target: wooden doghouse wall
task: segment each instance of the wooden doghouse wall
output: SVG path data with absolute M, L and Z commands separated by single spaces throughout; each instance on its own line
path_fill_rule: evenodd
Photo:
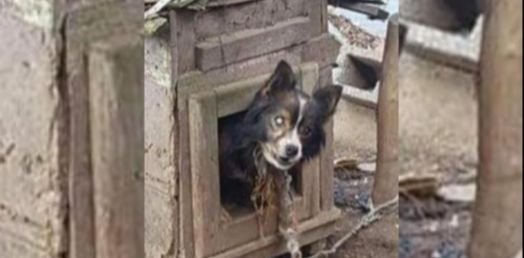
M 331 82 L 331 65 L 335 60 L 339 45 L 327 32 L 326 0 L 244 0 L 240 1 L 210 1 L 207 9 L 203 11 L 177 10 L 170 13 L 170 23 L 146 39 L 145 92 L 145 163 L 146 253 L 149 258 L 171 257 L 183 252 L 186 257 L 195 257 L 193 242 L 193 220 L 191 194 L 189 142 L 189 119 L 185 100 L 176 97 L 181 89 L 178 85 L 190 85 L 212 87 L 258 76 L 271 72 L 279 60 L 284 59 L 296 67 L 307 62 L 316 62 L 319 69 L 319 87 Z M 326 196 L 322 207 L 327 209 L 332 206 L 331 196 Z M 323 161 L 325 171 L 332 171 L 330 158 Z M 327 142 L 333 141 L 330 133 Z M 324 178 L 332 178 L 327 173 Z M 331 184 L 326 179 L 323 184 Z M 330 123 L 328 130 L 333 131 Z M 325 157 L 331 157 L 329 152 Z M 328 143 L 327 150 L 331 148 Z

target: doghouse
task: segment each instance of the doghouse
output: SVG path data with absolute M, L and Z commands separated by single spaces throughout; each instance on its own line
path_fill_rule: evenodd
M 283 253 L 286 247 L 277 232 L 277 217 L 274 213 L 260 229 L 255 211 L 246 207 L 229 207 L 221 202 L 218 160 L 218 127 L 221 118 L 243 111 L 257 90 L 268 77 L 280 59 L 284 59 L 293 66 L 307 93 L 331 82 L 331 68 L 337 54 L 339 45 L 327 32 L 326 0 L 256 0 L 231 1 L 209 1 L 205 10 L 169 9 L 168 23 L 146 39 L 145 112 L 146 214 L 146 257 L 216 257 L 272 257 Z M 296 173 L 294 188 L 297 195 L 295 206 L 299 218 L 300 244 L 307 245 L 324 239 L 333 232 L 339 212 L 333 205 L 332 122 L 327 125 L 327 145 L 320 157 L 310 162 Z M 225 210 L 231 220 L 220 220 Z

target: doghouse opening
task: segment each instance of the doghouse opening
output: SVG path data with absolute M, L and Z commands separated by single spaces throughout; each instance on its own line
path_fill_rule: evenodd
M 232 218 L 236 218 L 251 214 L 255 212 L 255 205 L 251 199 L 252 187 L 247 181 L 240 179 L 235 179 L 224 176 L 223 171 L 220 171 L 220 202 L 225 211 L 227 211 Z M 301 177 L 302 166 L 296 166 L 289 171 L 289 173 L 292 177 L 292 188 L 296 196 L 300 196 L 303 194 L 302 183 L 302 175 Z M 222 130 L 233 126 L 241 120 L 245 112 L 240 112 L 228 116 L 222 117 L 218 119 L 219 136 L 222 135 Z M 219 137 L 219 150 L 223 151 L 231 142 L 223 137 Z

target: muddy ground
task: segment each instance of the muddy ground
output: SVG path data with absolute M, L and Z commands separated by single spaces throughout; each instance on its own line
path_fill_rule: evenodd
M 442 186 L 472 184 L 475 178 L 477 161 L 476 144 L 476 114 L 474 76 L 418 57 L 406 52 L 402 54 L 400 61 L 399 95 L 400 101 L 399 113 L 400 123 L 400 159 L 401 173 L 438 175 L 442 180 Z M 402 195 L 398 214 L 384 219 L 361 232 L 344 244 L 332 258 L 383 258 L 388 257 L 411 258 L 462 258 L 470 228 L 472 203 L 451 201 L 435 196 L 422 197 Z M 343 157 L 354 160 L 358 163 L 374 162 L 376 155 L 376 123 L 374 110 L 343 100 L 339 105 L 335 118 L 335 158 Z M 375 174 L 354 169 L 338 169 L 335 173 L 335 203 L 345 214 L 339 225 L 339 232 L 329 239 L 330 245 L 356 224 L 355 220 L 369 210 L 368 201 Z M 361 38 L 372 42 L 365 33 Z M 366 49 L 373 51 L 372 47 Z
M 405 52 L 400 59 L 400 146 L 401 152 L 400 163 L 402 173 L 423 174 L 428 173 L 441 176 L 443 185 L 473 183 L 476 171 L 476 112 L 474 82 L 474 76 L 417 57 Z M 434 196 L 424 197 L 402 196 L 399 210 L 400 226 L 395 217 L 388 218 L 368 228 L 346 243 L 334 257 L 377 258 L 392 257 L 407 258 L 462 258 L 470 228 L 472 202 L 454 202 Z M 361 162 L 373 162 L 376 155 L 376 124 L 374 110 L 341 100 L 335 119 L 335 142 L 336 158 L 345 157 Z M 354 225 L 356 216 L 360 216 L 366 212 L 374 174 L 353 169 L 335 171 L 335 202 L 344 212 L 345 216 L 341 223 L 341 232 L 345 232 Z M 331 241 L 343 234 L 338 233 Z

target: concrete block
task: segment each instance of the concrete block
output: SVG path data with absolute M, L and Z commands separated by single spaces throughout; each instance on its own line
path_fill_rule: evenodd
M 144 144 L 145 172 L 145 237 L 146 257 L 150 258 L 165 257 L 170 251 L 175 237 L 174 235 L 177 215 L 174 205 L 174 197 L 177 191 L 175 177 L 176 170 L 174 153 L 175 139 L 173 131 L 175 127 L 173 110 L 174 98 L 171 86 L 170 70 L 171 66 L 168 46 L 168 42 L 164 38 L 158 37 L 147 38 L 145 40 L 146 65 L 144 90 L 145 94 L 144 110 L 145 114 L 144 126 L 145 134 Z
M 57 258 L 65 250 L 64 239 L 66 234 L 64 226 L 66 213 L 65 209 L 67 197 L 64 187 L 67 178 L 59 164 L 60 159 L 59 138 L 63 135 L 61 129 L 62 120 L 59 116 L 61 104 L 59 85 L 56 78 L 59 67 L 59 36 L 52 34 L 45 28 L 37 27 L 16 15 L 8 15 L 3 12 L 0 16 L 0 42 L 3 47 L 9 47 L 9 51 L 0 51 L 0 111 L 0 173 L 2 177 L 0 184 L 0 251 L 3 257 L 32 258 Z M 45 16 L 50 14 L 41 13 Z
M 458 69 L 474 72 L 478 70 L 478 63 L 480 51 L 480 46 L 482 26 L 482 18 L 478 20 L 477 25 L 473 31 L 469 36 L 459 35 L 411 22 L 407 21 L 402 22 L 407 26 L 407 33 L 404 45 L 405 50 L 428 59 L 448 65 Z

